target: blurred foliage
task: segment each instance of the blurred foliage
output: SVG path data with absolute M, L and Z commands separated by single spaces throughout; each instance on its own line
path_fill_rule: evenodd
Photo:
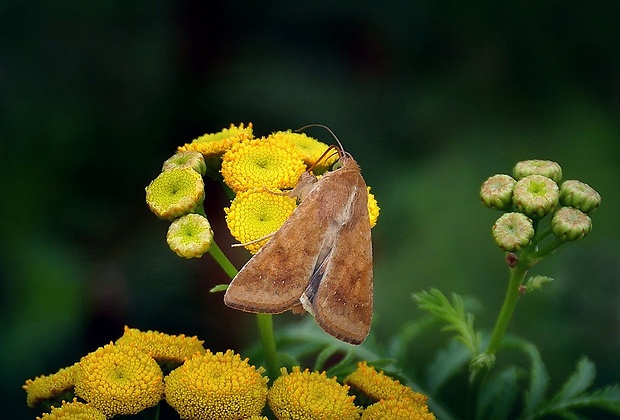
M 144 189 L 176 147 L 200 135 L 240 122 L 253 122 L 258 135 L 315 122 L 330 125 L 359 163 L 383 210 L 374 231 L 376 300 L 374 334 L 387 337 L 406 321 L 420 316 L 409 296 L 414 292 L 432 287 L 478 297 L 484 308 L 477 316 L 477 325 L 490 327 L 500 305 L 507 277 L 501 252 L 494 246 L 489 231 L 497 215 L 478 203 L 478 185 L 492 174 L 510 171 L 515 161 L 528 158 L 551 159 L 561 163 L 566 177 L 580 179 L 596 188 L 604 198 L 589 236 L 548 260 L 536 270 L 557 279 L 540 293 L 530 294 L 518 305 L 511 331 L 537 343 L 554 382 L 565 379 L 583 354 L 596 363 L 601 384 L 617 381 L 620 375 L 620 289 L 620 100 L 619 3 L 612 0 L 595 2 L 563 1 L 499 3 L 384 1 L 366 5 L 351 1 L 285 2 L 109 1 L 88 3 L 5 0 L 0 7 L 0 188 L 3 192 L 0 259 L 1 391 L 10 405 L 2 412 L 15 418 L 33 418 L 20 387 L 25 379 L 55 371 L 121 334 L 122 325 L 200 336 L 214 351 L 233 346 L 241 351 L 255 336 L 253 318 L 230 311 L 207 289 L 226 280 L 210 261 L 180 261 L 165 245 L 166 224 L 155 219 L 144 204 Z M 225 199 L 212 184 L 208 213 L 222 248 L 231 241 L 222 222 Z M 443 336 L 421 343 L 401 364 L 415 377 Z M 229 252 L 239 266 L 248 255 Z

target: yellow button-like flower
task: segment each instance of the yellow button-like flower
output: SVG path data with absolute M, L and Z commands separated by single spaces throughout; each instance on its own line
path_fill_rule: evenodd
M 167 235 L 167 242 L 170 248 L 179 256 L 185 258 L 199 258 L 210 249 L 213 239 L 213 233 L 208 219 L 201 215 L 197 214 L 186 214 L 173 221 L 168 230 Z
M 368 366 L 366 362 L 360 362 L 357 369 L 346 378 L 344 382 L 349 385 L 354 389 L 367 396 L 374 401 L 393 398 L 398 399 L 405 398 L 426 404 L 427 397 L 422 394 L 416 393 L 410 388 L 402 384 L 398 381 L 386 375 L 382 372 L 377 372 L 372 366 Z
M 225 353 L 218 352 L 214 354 L 207 350 L 205 355 L 195 356 L 165 377 L 165 390 L 166 400 L 180 415 L 184 419 L 206 419 L 235 420 L 260 415 L 265 405 L 267 394 L 267 377 L 263 376 L 263 369 L 252 366 L 248 363 L 248 359 L 242 360 L 239 355 L 230 350 Z
M 233 124 L 227 129 L 225 128 L 219 132 L 215 133 L 209 133 L 199 137 L 192 142 L 178 148 L 179 151 L 194 151 L 199 152 L 205 156 L 221 155 L 235 144 L 243 140 L 249 139 L 253 138 L 253 132 L 252 123 L 249 123 L 246 128 L 242 122 L 238 127 Z
M 296 200 L 286 195 L 279 194 L 260 188 L 239 193 L 232 202 L 230 208 L 225 208 L 227 225 L 232 235 L 250 251 L 253 255 L 266 243 L 267 239 L 252 243 L 251 242 L 264 237 L 278 230 L 294 210 L 296 206 Z
M 368 207 L 370 223 L 371 228 L 375 226 L 380 212 L 380 208 L 375 197 L 371 192 L 370 194 L 370 187 L 367 187 L 368 193 Z
M 389 399 L 385 400 L 382 400 L 366 408 L 362 415 L 362 420 L 435 420 L 436 418 L 433 413 L 429 412 L 427 406 L 417 404 L 407 399 Z
M 27 406 L 34 407 L 40 402 L 47 400 L 51 400 L 71 390 L 75 384 L 75 377 L 77 365 L 73 365 L 69 367 L 60 369 L 58 372 L 50 375 L 40 375 L 33 380 L 29 378 L 22 387 L 27 393 Z
M 63 401 L 60 407 L 51 406 L 51 412 L 43 414 L 42 417 L 37 417 L 36 420 L 106 420 L 107 418 L 103 413 L 92 406 L 79 402 L 74 398 L 72 402 Z
M 76 377 L 75 394 L 108 416 L 136 414 L 145 409 L 156 405 L 161 400 L 164 388 L 162 371 L 154 359 L 138 349 L 131 346 L 116 346 L 111 343 L 83 357 L 79 363 Z
M 236 193 L 254 188 L 281 189 L 288 189 L 294 187 L 298 181 L 299 177 L 306 169 L 302 158 L 293 143 L 283 138 L 277 138 L 271 137 L 250 140 L 235 144 L 230 150 L 225 153 L 222 159 L 221 173 L 226 184 Z
M 173 169 L 177 169 L 190 168 L 194 170 L 202 176 L 204 176 L 206 172 L 206 164 L 203 156 L 201 153 L 193 151 L 187 151 L 183 152 L 178 152 L 164 162 L 162 168 L 162 172 Z
M 288 141 L 294 144 L 308 167 L 315 165 L 319 168 L 324 170 L 332 166 L 338 158 L 337 152 L 334 149 L 333 153 L 327 156 L 322 156 L 329 147 L 327 144 L 321 142 L 314 138 L 308 136 L 304 133 L 295 133 L 289 130 L 272 133 L 270 137 L 276 138 L 280 141 Z
M 146 354 L 148 354 L 161 364 L 168 363 L 179 365 L 192 356 L 198 354 L 205 354 L 202 340 L 198 340 L 197 336 L 189 337 L 182 335 L 170 335 L 156 331 L 148 331 L 144 332 L 137 329 L 126 326 L 125 327 L 123 336 L 116 341 L 116 345 L 125 345 L 134 347 Z
M 159 217 L 166 220 L 172 220 L 185 214 L 193 212 L 204 201 L 204 183 L 201 175 L 191 168 L 184 168 L 182 169 L 172 169 L 163 172 L 146 187 L 146 202 L 153 213 Z
M 288 419 L 292 420 L 313 419 L 338 420 L 359 419 L 359 410 L 353 402 L 355 397 L 348 394 L 348 386 L 339 384 L 335 378 L 328 378 L 325 373 L 311 372 L 307 369 L 302 372 L 299 367 L 293 367 L 293 371 L 289 374 L 286 369 L 282 367 L 282 376 L 275 380 L 269 392 L 268 397 L 269 406 L 278 420 Z

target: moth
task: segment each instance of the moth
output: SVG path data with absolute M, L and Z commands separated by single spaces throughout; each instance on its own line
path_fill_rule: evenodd
M 338 141 L 339 147 L 333 146 L 339 154 L 340 167 L 325 174 L 319 179 L 309 171 L 302 174 L 291 194 L 301 200 L 299 205 L 281 227 L 270 239 L 245 265 L 229 285 L 224 297 L 225 304 L 231 308 L 254 313 L 280 313 L 290 310 L 296 311 L 302 307 L 314 316 L 317 323 L 325 332 L 342 341 L 353 344 L 361 344 L 369 333 L 372 317 L 373 287 L 372 247 L 368 206 L 368 194 L 367 187 L 357 163 Z

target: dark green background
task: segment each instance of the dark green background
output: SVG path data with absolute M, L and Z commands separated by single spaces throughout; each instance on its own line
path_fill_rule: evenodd
M 510 331 L 537 342 L 556 385 L 571 372 L 579 356 L 587 355 L 598 364 L 598 386 L 618 381 L 620 366 L 619 288 L 620 272 L 620 116 L 619 2 L 613 1 L 438 2 L 434 1 L 199 2 L 185 1 L 6 1 L 0 3 L 0 190 L 2 194 L 0 233 L 0 389 L 4 402 L 3 413 L 14 418 L 34 418 L 37 413 L 26 408 L 23 381 L 70 364 L 89 351 L 121 335 L 123 325 L 200 336 L 212 350 L 243 349 L 255 338 L 254 318 L 228 309 L 207 289 L 227 280 L 208 258 L 182 262 L 165 244 L 166 223 L 156 219 L 144 204 L 144 189 L 178 145 L 235 123 L 252 121 L 257 135 L 317 122 L 329 125 L 360 164 L 383 210 L 374 234 L 376 307 L 373 333 L 385 340 L 406 321 L 421 316 L 410 299 L 411 293 L 432 287 L 478 297 L 485 309 L 477 315 L 477 326 L 490 328 L 501 303 L 507 277 L 502 254 L 492 241 L 489 231 L 498 213 L 479 205 L 478 185 L 492 174 L 510 171 L 516 161 L 533 157 L 559 161 L 567 179 L 581 179 L 594 187 L 604 196 L 591 233 L 584 241 L 566 246 L 534 270 L 557 279 L 540 293 L 530 294 L 519 303 Z M 207 185 L 208 212 L 219 243 L 240 267 L 247 254 L 229 251 L 230 239 L 222 222 L 225 199 L 214 184 Z M 402 362 L 413 376 L 422 374 L 427 355 L 447 337 L 439 333 L 413 345 L 410 360 Z M 331 143 L 327 133 L 315 130 L 309 133 Z

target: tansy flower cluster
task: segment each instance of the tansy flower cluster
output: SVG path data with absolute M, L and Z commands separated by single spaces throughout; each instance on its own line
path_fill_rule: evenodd
M 142 331 L 125 327 L 124 335 L 116 341 L 89 353 L 74 365 L 49 376 L 40 376 L 25 383 L 28 405 L 32 407 L 56 403 L 38 419 L 108 419 L 118 415 L 129 416 L 138 414 L 165 401 L 184 419 L 265 419 L 263 412 L 271 412 L 277 420 L 318 418 L 325 419 L 435 419 L 426 404 L 427 398 L 362 362 L 355 371 L 341 383 L 334 377 L 328 377 L 325 372 L 310 372 L 295 365 L 290 373 L 283 367 L 280 378 L 275 378 L 270 388 L 262 367 L 257 368 L 231 350 L 215 353 L 203 347 L 203 342 L 194 337 L 176 336 L 153 331 Z M 372 403 L 364 406 L 355 403 L 357 396 Z M 162 371 L 163 364 L 169 368 L 168 373 Z
M 311 169 L 317 176 L 329 170 L 339 157 L 335 152 L 325 154 L 328 149 L 327 145 L 305 134 L 289 131 L 278 131 L 264 137 L 255 138 L 252 123 L 231 126 L 216 133 L 206 134 L 178 148 L 178 152 L 164 163 L 161 174 L 146 187 L 146 200 L 149 207 L 158 217 L 172 222 L 168 231 L 167 240 L 170 248 L 182 258 L 199 258 L 213 247 L 213 233 L 204 212 L 203 203 L 205 197 L 203 177 L 208 176 L 222 183 L 232 200 L 230 206 L 224 209 L 227 225 L 232 235 L 252 253 L 256 253 L 291 214 L 298 203 L 297 199 L 286 193 L 297 184 L 302 173 Z M 371 227 L 375 225 L 380 210 L 376 200 L 369 187 L 368 204 Z
M 483 183 L 480 192 L 482 203 L 488 207 L 504 211 L 494 225 L 492 231 L 493 238 L 500 248 L 509 252 L 518 252 L 525 249 L 536 252 L 542 241 L 550 237 L 556 237 L 549 246 L 554 248 L 567 241 L 582 239 L 593 228 L 590 215 L 600 204 L 602 196 L 589 185 L 577 180 L 567 180 L 562 182 L 562 169 L 558 163 L 545 160 L 526 160 L 516 164 L 513 170 L 513 176 L 502 174 L 492 176 Z M 550 229 L 542 229 L 539 222 L 550 214 Z

